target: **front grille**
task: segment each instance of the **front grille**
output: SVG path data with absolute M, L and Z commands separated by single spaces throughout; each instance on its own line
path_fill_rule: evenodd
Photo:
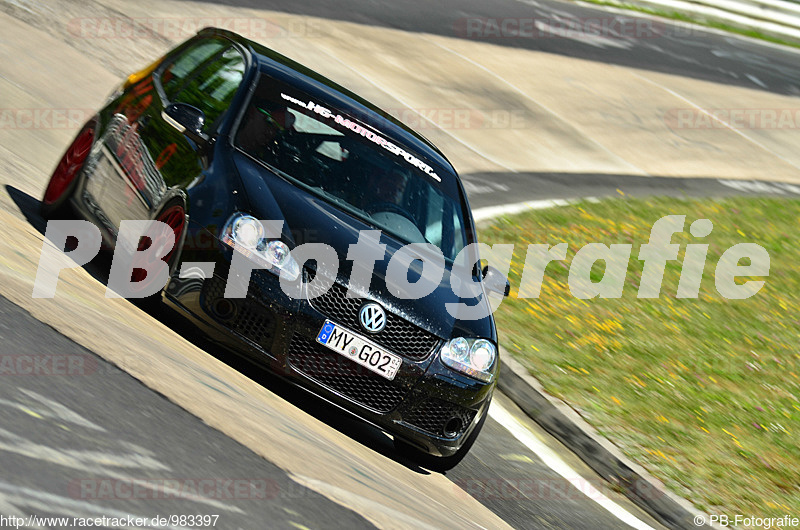
M 390 381 L 376 374 L 342 356 L 328 350 L 314 341 L 295 334 L 289 348 L 288 361 L 295 369 L 324 386 L 346 396 L 364 406 L 381 413 L 385 413 L 395 409 L 407 392 L 397 381 Z
M 450 437 L 456 437 L 464 432 L 474 418 L 476 411 L 435 398 L 428 398 L 421 402 L 409 412 L 404 415 L 403 421 L 437 436 L 448 436 L 445 432 L 445 427 L 452 418 L 458 418 L 461 422 L 461 427 L 454 433 L 448 433 Z
M 425 359 L 439 343 L 439 338 L 402 318 L 386 311 L 387 322 L 385 328 L 380 332 L 368 338 L 393 352 L 415 360 Z M 312 306 L 334 321 L 355 331 L 360 329 L 359 316 L 359 310 L 366 301 L 361 298 L 346 298 L 347 288 L 338 283 L 334 283 L 326 293 L 319 295 L 319 291 L 314 291 L 313 284 L 310 284 L 310 294 L 317 297 L 309 300 Z
M 277 324 L 275 314 L 256 299 L 251 291 L 245 299 L 224 298 L 225 282 L 216 276 L 204 282 L 201 302 L 205 310 L 219 322 L 233 331 L 255 343 L 267 351 L 271 350 Z
M 273 339 L 275 324 L 274 316 L 252 301 L 246 300 L 235 302 L 238 310 L 236 317 L 230 322 L 229 327 L 235 331 L 269 350 Z

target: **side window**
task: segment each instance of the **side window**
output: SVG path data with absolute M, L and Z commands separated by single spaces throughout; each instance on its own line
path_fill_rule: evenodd
M 429 242 L 440 247 L 446 256 L 456 256 L 464 246 L 464 237 L 461 217 L 454 206 L 454 201 L 447 200 L 430 186 L 427 190 L 427 197 L 420 202 L 427 205 L 425 216 L 425 239 Z
M 206 129 L 210 130 L 228 108 L 243 78 L 245 67 L 244 57 L 234 48 L 230 47 L 201 67 L 198 72 L 192 72 L 172 101 L 186 103 L 196 107 L 204 112 L 206 119 Z
M 204 39 L 191 46 L 174 59 L 172 63 L 163 70 L 160 77 L 161 83 L 168 100 L 172 100 L 175 94 L 180 88 L 192 72 L 225 47 L 226 43 L 217 39 Z
M 425 213 L 426 224 L 424 237 L 427 241 L 433 244 L 441 247 L 443 242 L 442 232 L 444 228 L 440 220 L 443 219 L 444 203 L 443 197 L 435 193 L 429 193 L 427 198 L 427 210 Z M 448 249 L 442 249 L 446 251 Z

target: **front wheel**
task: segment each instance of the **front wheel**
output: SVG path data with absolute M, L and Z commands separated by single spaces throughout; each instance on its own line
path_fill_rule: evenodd
M 423 453 L 411 445 L 398 438 L 394 438 L 394 444 L 395 448 L 399 454 L 417 463 L 421 466 L 432 471 L 439 472 L 449 471 L 458 465 L 464 458 L 470 450 L 482 429 L 488 415 L 488 404 L 485 411 L 473 430 L 463 444 L 455 454 L 447 457 L 437 457 L 429 454 Z
M 62 217 L 67 217 L 71 214 L 69 201 L 74 191 L 78 176 L 83 168 L 92 146 L 94 139 L 94 126 L 88 123 L 76 137 L 62 157 L 53 173 L 43 196 L 40 207 L 40 213 L 46 219 L 52 219 Z

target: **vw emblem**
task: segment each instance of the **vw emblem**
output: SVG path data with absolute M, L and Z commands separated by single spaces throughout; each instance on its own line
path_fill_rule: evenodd
M 377 333 L 383 330 L 386 324 L 386 315 L 383 309 L 378 304 L 372 303 L 368 303 L 361 308 L 359 315 L 359 319 L 362 326 L 365 330 L 371 333 Z

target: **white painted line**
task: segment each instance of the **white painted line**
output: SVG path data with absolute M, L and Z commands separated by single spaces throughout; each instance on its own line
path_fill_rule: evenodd
M 511 215 L 530 210 L 546 209 L 558 206 L 564 206 L 576 201 L 571 201 L 559 199 L 548 199 L 544 200 L 538 200 L 495 206 L 485 207 L 473 210 L 473 217 L 475 222 L 479 222 L 491 219 L 505 215 Z
M 754 83 L 766 89 L 768 88 L 768 86 L 758 78 L 755 76 L 750 74 L 746 74 L 744 75 Z
M 578 199 L 550 199 L 536 200 L 495 206 L 485 207 L 472 210 L 473 217 L 475 222 L 480 222 L 506 215 L 511 215 L 531 210 L 547 209 L 559 206 L 565 206 L 582 202 L 598 202 L 597 197 L 587 197 Z
M 644 530 L 655 530 L 631 514 L 622 507 L 604 495 L 576 472 L 554 451 L 539 440 L 509 412 L 495 401 L 490 404 L 489 415 L 504 427 L 517 439 L 537 455 L 542 461 L 546 465 L 572 484 L 575 488 L 583 493 L 590 499 L 601 506 L 624 523 L 634 528 Z
M 770 182 L 724 179 L 718 179 L 718 182 L 723 185 L 746 193 L 765 193 L 778 194 L 785 195 L 787 192 L 800 195 L 800 186 L 788 183 L 778 182 Z
M 671 19 L 664 16 L 636 11 L 622 7 L 616 7 L 609 5 L 602 5 L 580 0 L 576 0 L 575 4 L 579 6 L 606 11 L 631 18 L 643 18 L 657 20 L 664 24 L 676 27 L 675 35 L 691 36 L 686 30 L 699 31 L 732 39 L 737 39 L 749 42 L 760 46 L 772 48 L 787 53 L 800 54 L 800 49 L 724 30 L 711 27 L 698 22 L 694 22 Z M 665 34 L 661 37 L 677 40 L 674 35 Z M 516 0 L 525 3 L 536 5 L 532 0 Z M 681 56 L 684 60 L 689 58 L 686 56 Z M 663 49 L 659 52 L 665 53 Z

